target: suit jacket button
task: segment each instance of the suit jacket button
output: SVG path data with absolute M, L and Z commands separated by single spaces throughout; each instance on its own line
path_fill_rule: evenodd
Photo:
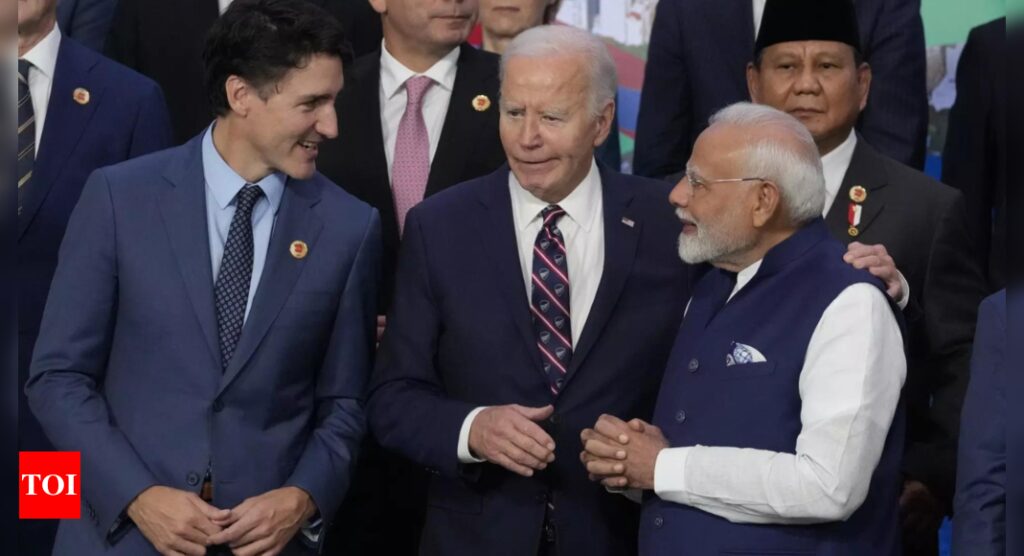
M 200 478 L 198 474 L 194 472 L 188 472 L 186 479 L 189 486 L 195 486 L 199 484 Z
M 681 410 L 680 410 L 676 413 L 675 418 L 676 423 L 681 423 L 685 421 L 686 417 L 686 415 L 685 411 Z
M 697 358 L 692 358 L 689 362 L 688 366 L 688 370 L 692 373 L 697 371 L 699 367 L 699 362 Z
M 224 409 L 224 405 L 221 399 L 217 398 L 213 403 L 212 406 L 213 411 L 218 413 L 222 411 Z
M 663 518 L 660 516 L 656 516 L 654 519 L 654 525 L 656 528 L 660 528 L 663 526 L 664 522 Z

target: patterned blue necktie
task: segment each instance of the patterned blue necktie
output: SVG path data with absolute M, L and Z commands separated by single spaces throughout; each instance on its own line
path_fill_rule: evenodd
M 30 184 L 33 171 L 35 148 L 35 116 L 28 84 L 28 76 L 31 63 L 25 60 L 18 59 L 18 131 L 17 135 L 18 147 L 17 161 L 18 191 L 18 215 L 21 215 L 24 202 L 24 198 Z
M 557 224 L 558 220 L 567 213 L 557 205 L 549 205 L 540 213 L 543 220 L 542 228 L 537 236 L 533 251 L 531 307 L 534 328 L 537 335 L 537 344 L 540 351 L 544 370 L 548 377 L 550 389 L 553 395 L 557 396 L 564 386 L 566 373 L 572 356 L 569 279 L 565 243 Z
M 222 361 L 222 370 L 226 370 L 237 346 L 242 331 L 252 275 L 254 246 L 253 245 L 252 212 L 256 203 L 264 193 L 258 185 L 246 184 L 235 197 L 236 208 L 230 226 L 219 271 L 215 285 L 215 301 L 219 339 Z

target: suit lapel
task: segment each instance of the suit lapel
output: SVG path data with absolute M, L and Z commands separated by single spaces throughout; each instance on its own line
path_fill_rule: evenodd
M 444 188 L 460 181 L 469 154 L 472 150 L 476 130 L 481 128 L 481 120 L 486 112 L 478 112 L 473 106 L 472 101 L 476 96 L 487 92 L 480 84 L 486 80 L 476 63 L 479 54 L 474 47 L 464 44 L 461 47 L 456 77 L 436 153 L 432 161 L 424 197 L 429 196 Z M 497 110 L 497 99 L 491 99 L 492 103 L 490 110 Z
M 206 339 L 214 367 L 220 369 L 220 354 L 214 305 L 213 284 L 206 213 L 205 180 L 203 173 L 200 136 L 179 148 L 182 153 L 180 161 L 169 166 L 164 177 L 174 185 L 163 192 L 159 208 L 172 250 L 177 261 L 191 303 L 203 334 Z
M 825 219 L 832 236 L 848 243 L 857 240 L 871 225 L 884 209 L 884 188 L 887 184 L 887 174 L 884 168 L 885 161 L 860 135 L 845 176 Z M 850 234 L 849 210 L 851 203 L 851 190 L 857 186 L 864 187 L 868 194 L 861 204 L 861 217 L 856 237 Z
M 629 206 L 634 194 L 617 182 L 615 177 L 601 165 L 602 192 L 604 207 L 605 260 L 600 283 L 591 309 L 572 357 L 566 378 L 567 383 L 583 363 L 604 329 L 619 298 L 632 268 L 643 222 L 629 212 Z M 624 219 L 634 222 L 632 226 L 625 224 Z
M 23 234 L 65 166 L 64 162 L 71 156 L 90 120 L 102 98 L 103 84 L 89 78 L 89 72 L 98 59 L 94 56 L 81 56 L 77 46 L 65 38 L 60 44 L 43 131 L 33 169 L 34 177 L 29 185 L 22 216 L 19 220 L 19 236 Z M 90 101 L 84 105 L 73 100 L 73 91 L 80 87 L 84 88 L 90 92 Z
M 490 257 L 493 279 L 507 307 L 508 314 L 512 319 L 534 364 L 534 368 L 546 381 L 531 319 L 528 297 L 523 281 L 514 221 L 512 215 L 511 200 L 508 188 L 509 167 L 503 166 L 502 170 L 494 173 L 480 189 L 480 201 L 485 210 L 475 214 L 477 226 L 476 234 L 482 243 L 483 251 Z
M 289 179 L 286 185 L 279 212 L 269 244 L 266 262 L 235 353 L 222 379 L 220 390 L 224 390 L 238 374 L 252 356 L 287 299 L 304 267 L 306 259 L 298 259 L 290 255 L 290 246 L 293 241 L 300 240 L 306 243 L 309 251 L 314 251 L 323 223 L 311 208 L 319 201 L 319 191 L 313 183 Z

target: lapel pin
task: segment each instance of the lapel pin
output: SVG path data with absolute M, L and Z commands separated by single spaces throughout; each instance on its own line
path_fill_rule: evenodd
M 291 243 L 289 249 L 290 254 L 296 259 L 301 259 L 305 258 L 308 253 L 308 247 L 306 243 L 300 240 L 296 240 Z
M 850 194 L 850 199 L 856 203 L 861 203 L 865 201 L 867 197 L 867 191 L 862 185 L 856 185 L 850 189 L 849 196 Z
M 472 105 L 475 110 L 479 112 L 483 112 L 488 110 L 491 105 L 491 101 L 488 96 L 481 94 L 473 98 Z
M 90 93 L 86 88 L 78 87 L 73 92 L 73 97 L 74 101 L 81 105 L 87 105 L 90 101 Z
M 862 211 L 863 206 L 855 202 L 851 202 L 848 208 L 848 220 L 849 224 L 848 233 L 851 237 L 855 237 L 859 235 L 859 231 L 858 227 L 861 222 Z M 852 197 L 852 190 L 851 195 Z
M 635 223 L 632 219 L 625 217 L 623 217 L 621 221 L 622 223 L 631 228 L 635 227 Z

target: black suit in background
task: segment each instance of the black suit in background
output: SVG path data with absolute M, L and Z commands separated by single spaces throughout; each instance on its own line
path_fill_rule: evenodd
M 383 247 L 379 310 L 385 314 L 391 305 L 399 244 L 399 233 L 384 147 L 379 93 L 380 53 L 379 49 L 356 60 L 346 72 L 344 88 L 336 103 L 339 123 L 339 138 L 322 144 L 317 165 L 320 172 L 349 192 L 378 209 L 382 223 Z M 416 553 L 425 513 L 426 493 L 425 469 L 380 448 L 374 439 L 369 438 L 364 447 L 352 488 L 326 541 L 327 554 L 408 555 Z M 455 81 L 436 152 L 432 160 L 425 195 L 429 196 L 458 183 L 491 173 L 506 161 L 498 133 L 498 57 L 465 44 L 460 47 Z M 491 103 L 487 110 L 479 111 L 473 107 L 473 98 L 485 94 Z
M 826 221 L 834 236 L 844 241 L 884 245 L 910 285 L 910 299 L 906 310 L 908 371 L 904 391 L 907 407 L 907 428 L 903 470 L 906 477 L 923 482 L 949 512 L 953 494 L 960 412 L 969 376 L 969 362 L 978 306 L 985 293 L 983 274 L 972 254 L 973 245 L 968 234 L 963 197 L 958 191 L 879 153 L 861 136 L 858 141 L 849 167 L 834 202 L 826 216 Z M 848 210 L 851 202 L 850 190 L 858 184 L 866 189 L 858 235 L 854 238 L 849 232 Z
M 1006 141 L 1006 70 L 1005 47 L 1006 21 L 1004 17 L 974 28 L 970 33 L 959 62 L 956 79 L 957 99 L 950 112 L 946 143 L 943 155 L 943 181 L 963 192 L 966 202 L 970 230 L 977 242 L 977 251 L 987 275 L 989 293 L 1000 289 L 1006 285 L 1006 196 L 1007 174 Z
M 746 64 L 752 60 L 754 49 L 753 9 L 751 0 L 662 0 L 658 5 L 651 36 L 638 118 L 633 172 L 642 176 L 664 177 L 681 171 L 689 158 L 693 143 L 714 112 L 732 103 L 749 100 L 745 72 Z M 920 0 L 858 0 L 855 4 L 863 54 L 873 71 L 873 82 L 868 104 L 860 119 L 858 130 L 884 154 L 918 169 L 923 168 L 928 117 L 924 31 L 920 13 Z
M 211 123 L 214 117 L 206 93 L 202 56 L 206 34 L 219 15 L 218 0 L 183 0 L 163 1 L 141 0 L 119 0 L 105 47 L 105 55 L 151 78 L 160 85 L 166 96 L 174 132 L 175 144 L 183 143 L 194 136 Z M 365 0 L 309 0 L 339 19 L 353 48 L 355 55 L 379 48 L 382 35 L 380 19 Z

